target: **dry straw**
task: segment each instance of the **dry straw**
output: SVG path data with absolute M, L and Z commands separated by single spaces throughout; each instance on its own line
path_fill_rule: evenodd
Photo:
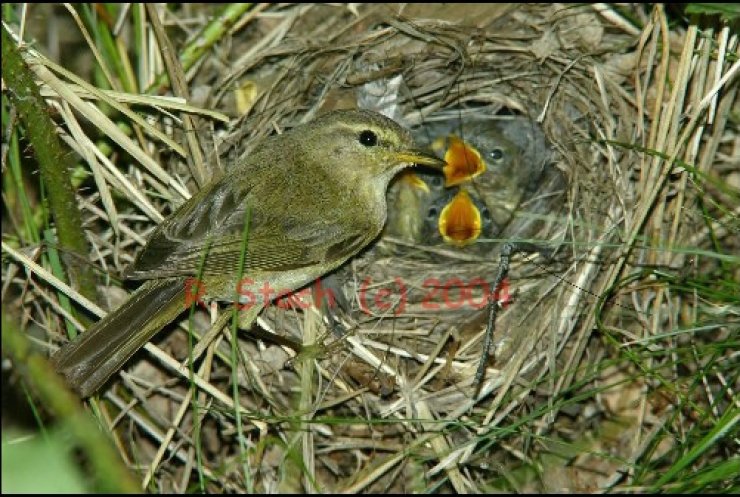
M 510 276 L 511 303 L 498 315 L 494 354 L 477 395 L 473 379 L 480 355 L 487 311 L 444 305 L 432 312 L 421 304 L 425 280 L 493 278 L 501 240 L 480 240 L 486 250 L 475 252 L 440 246 L 414 247 L 388 235 L 337 274 L 350 306 L 337 314 L 334 334 L 321 311 L 268 309 L 260 322 L 267 331 L 285 337 L 277 344 L 240 334 L 239 364 L 228 366 L 230 334 L 223 314 L 212 329 L 197 323 L 210 340 L 196 350 L 206 358 L 193 373 L 169 354 L 183 358 L 184 333 L 157 340 L 103 397 L 124 411 L 109 424 L 136 427 L 116 438 L 144 471 L 144 487 L 155 481 L 161 490 L 184 490 L 193 472 L 201 470 L 215 490 L 307 491 L 422 490 L 484 491 L 511 458 L 531 462 L 521 447 L 557 427 L 564 404 L 553 402 L 594 370 L 606 384 L 622 373 L 597 365 L 619 353 L 600 339 L 602 329 L 626 344 L 661 336 L 684 313 L 696 313 L 697 302 L 632 276 L 645 266 L 691 270 L 701 264 L 695 250 L 708 248 L 709 229 L 697 215 L 695 176 L 727 176 L 726 129 L 728 115 L 736 104 L 738 61 L 738 37 L 728 32 L 669 31 L 664 11 L 657 6 L 640 31 L 603 3 L 592 6 L 526 6 L 493 9 L 468 21 L 485 29 L 447 20 L 450 12 L 392 14 L 389 7 L 360 9 L 357 15 L 335 6 L 260 7 L 261 36 L 247 30 L 233 35 L 253 42 L 240 58 L 219 71 L 207 108 L 232 110 L 235 98 L 248 108 L 228 136 L 201 144 L 212 165 L 215 147 L 224 168 L 261 138 L 333 108 L 363 104 L 392 114 L 410 128 L 449 118 L 525 116 L 540 126 L 556 154 L 551 164 L 566 177 L 565 202 L 544 214 L 540 229 L 527 235 L 554 250 L 554 256 L 516 256 Z M 198 114 L 201 121 L 220 117 L 172 99 L 100 91 L 32 51 L 25 55 L 64 124 L 59 132 L 92 170 L 97 190 L 80 192 L 95 251 L 91 260 L 113 272 L 123 269 L 164 211 L 162 199 L 174 206 L 186 195 L 190 168 L 157 160 L 153 148 L 166 145 L 176 157 L 185 154 L 166 134 L 131 111 L 132 104 L 145 109 L 160 122 L 179 125 L 178 114 Z M 662 426 L 644 395 L 618 455 L 589 483 L 599 488 L 617 482 L 611 475 L 627 468 Z M 14 265 L 25 267 L 27 277 L 3 265 L 3 274 L 22 284 L 25 278 L 48 283 L 97 314 L 98 309 L 4 241 L 2 248 Z M 362 298 L 388 288 L 398 297 L 400 278 L 409 292 L 404 313 L 360 311 Z M 99 153 L 77 122 L 81 115 L 129 154 L 130 168 Z M 53 306 L 30 289 L 24 306 L 57 337 Z M 124 135 L 97 107 L 101 102 L 119 110 L 143 131 L 137 142 Z M 235 436 L 234 405 L 228 380 L 231 366 L 239 368 L 243 438 Z M 737 222 L 738 210 L 717 217 L 712 227 Z M 111 189 L 130 202 L 115 206 Z M 567 415 L 586 417 L 584 404 Z M 196 459 L 193 438 L 205 447 Z M 176 378 L 191 378 L 195 391 Z M 628 393 L 644 387 L 635 381 Z M 192 401 L 201 408 L 193 418 Z

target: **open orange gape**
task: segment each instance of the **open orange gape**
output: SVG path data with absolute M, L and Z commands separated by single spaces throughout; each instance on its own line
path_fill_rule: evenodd
M 444 166 L 445 186 L 449 187 L 461 184 L 469 181 L 482 173 L 486 170 L 486 165 L 479 151 L 465 142 L 460 138 L 454 135 L 436 138 L 432 145 L 432 150 L 439 156 L 443 156 L 447 164 Z
M 467 191 L 461 187 L 456 195 L 443 208 L 439 215 L 438 226 L 439 232 L 445 241 L 454 245 L 463 246 L 473 242 L 480 236 L 482 226 L 480 209 L 475 205 Z
M 558 202 L 563 196 L 552 191 L 562 191 L 564 184 L 563 176 L 551 165 L 553 154 L 538 124 L 523 116 L 497 116 L 496 119 L 451 120 L 424 124 L 415 131 L 415 139 L 420 145 L 425 144 L 439 157 L 445 158 L 444 177 L 429 173 L 409 172 L 398 182 L 389 198 L 389 232 L 416 243 L 444 243 L 461 248 L 473 244 L 481 237 L 530 236 L 534 226 L 535 210 L 541 215 L 549 208 L 536 198 L 549 198 L 548 202 Z

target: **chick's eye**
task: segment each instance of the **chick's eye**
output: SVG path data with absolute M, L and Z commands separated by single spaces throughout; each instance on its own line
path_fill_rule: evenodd
M 503 150 L 499 148 L 495 148 L 490 152 L 490 156 L 493 160 L 497 162 L 503 159 L 504 155 L 504 154 Z
M 359 138 L 359 142 L 364 146 L 369 147 L 377 145 L 378 139 L 377 135 L 373 131 L 369 130 L 365 130 L 360 133 Z

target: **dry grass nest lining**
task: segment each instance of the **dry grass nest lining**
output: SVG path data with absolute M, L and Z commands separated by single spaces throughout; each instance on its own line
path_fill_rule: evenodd
M 403 123 L 410 128 L 441 116 L 469 116 L 514 113 L 541 120 L 544 133 L 558 152 L 557 165 L 569 178 L 568 204 L 558 213 L 549 213 L 557 221 L 534 238 L 559 245 L 569 261 L 555 272 L 571 284 L 542 274 L 553 263 L 534 257 L 534 262 L 517 261 L 512 272 L 511 293 L 517 297 L 498 321 L 496 365 L 488 368 L 482 396 L 526 374 L 530 378 L 546 374 L 577 328 L 579 316 L 593 308 L 597 297 L 577 290 L 574 284 L 586 289 L 604 268 L 605 244 L 616 241 L 615 220 L 633 195 L 622 171 L 629 170 L 630 154 L 610 153 L 593 138 L 624 133 L 615 123 L 630 130 L 634 113 L 618 85 L 618 74 L 604 76 L 602 89 L 594 82 L 593 67 L 570 51 L 544 45 L 539 34 L 520 23 L 509 33 L 492 36 L 430 21 L 396 22 L 352 37 L 344 43 L 289 49 L 282 47 L 264 55 L 264 64 L 246 68 L 237 75 L 271 82 L 227 146 L 242 151 L 270 129 L 270 122 L 286 127 L 337 106 L 350 106 L 368 94 L 367 83 L 385 87 L 394 76 L 402 75 L 403 81 L 395 99 Z M 383 417 L 409 415 L 407 408 L 424 399 L 435 418 L 456 419 L 479 405 L 473 394 L 473 378 L 480 354 L 486 311 L 477 311 L 468 306 L 442 306 L 431 314 L 420 306 L 423 280 L 432 276 L 443 282 L 455 277 L 465 282 L 481 276 L 491 282 L 498 261 L 495 251 L 487 257 L 473 257 L 454 249 L 431 249 L 435 256 L 423 260 L 410 253 L 386 257 L 375 246 L 339 273 L 354 307 L 344 324 L 352 331 L 343 339 L 353 353 L 329 353 L 322 363 L 330 371 L 342 370 L 383 399 L 372 398 L 371 410 Z M 360 310 L 360 301 L 374 298 L 378 289 L 389 289 L 396 298 L 401 292 L 396 277 L 408 287 L 408 304 L 397 317 L 391 311 L 370 317 Z M 265 313 L 273 328 L 285 330 L 299 341 L 304 340 L 303 322 L 273 308 Z M 353 385 L 342 382 L 332 396 L 352 392 Z M 586 261 L 594 247 L 600 247 L 597 261 Z M 295 387 L 294 381 L 278 382 L 288 393 Z M 543 63 L 535 51 L 553 51 Z M 246 143 L 241 139 L 245 129 L 252 134 Z M 490 398 L 478 407 L 490 410 Z M 329 334 L 326 344 L 338 340 Z

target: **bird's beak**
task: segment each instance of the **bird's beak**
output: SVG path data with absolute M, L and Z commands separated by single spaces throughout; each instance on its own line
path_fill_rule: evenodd
M 444 240 L 448 243 L 461 247 L 469 244 L 475 241 L 480 235 L 482 228 L 482 221 L 480 212 L 465 189 L 461 189 L 455 196 L 442 210 L 439 216 L 438 223 L 438 229 Z
M 395 158 L 400 162 L 413 163 L 411 164 L 427 166 L 440 171 L 445 167 L 446 163 L 443 159 L 441 159 L 429 152 L 416 149 L 411 149 L 409 150 L 400 151 L 395 153 Z
M 482 173 L 486 170 L 486 166 L 478 150 L 464 142 L 463 140 L 453 135 L 449 136 L 449 146 L 445 153 L 445 160 L 447 165 L 444 168 L 445 177 L 446 179 L 445 186 L 448 187 L 466 182 Z

